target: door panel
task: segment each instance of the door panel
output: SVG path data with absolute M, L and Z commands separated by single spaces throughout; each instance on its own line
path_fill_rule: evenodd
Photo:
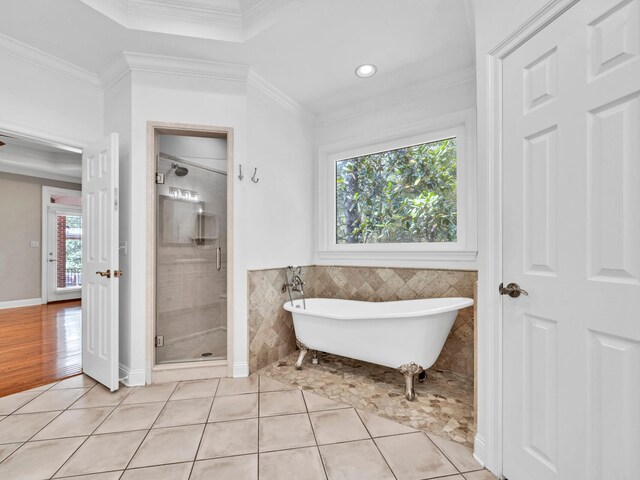
M 503 281 L 517 283 L 530 294 L 516 298 L 503 297 L 504 339 L 504 475 L 511 480 L 581 479 L 602 480 L 632 480 L 640 469 L 640 353 L 640 87 L 640 0 L 582 0 L 507 58 L 504 63 L 503 142 Z
M 118 134 L 112 134 L 99 143 L 89 146 L 83 153 L 83 221 L 85 236 L 83 244 L 83 368 L 84 372 L 113 391 L 117 390 L 119 385 L 118 310 L 118 248 Z

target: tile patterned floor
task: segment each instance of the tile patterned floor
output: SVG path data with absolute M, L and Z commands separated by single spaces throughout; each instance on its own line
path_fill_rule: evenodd
M 74 479 L 79 480 L 202 480 L 206 479 L 259 480 L 297 479 L 308 480 L 417 480 L 439 478 L 454 480 L 489 480 L 495 478 L 476 463 L 467 448 L 457 443 L 427 434 L 301 389 L 292 387 L 265 376 L 254 375 L 248 378 L 176 382 L 136 388 L 122 388 L 113 394 L 87 377 L 79 376 L 32 390 L 0 398 L 0 478 L 10 480 Z
M 393 369 L 333 355 L 319 356 L 320 363 L 316 365 L 311 364 L 311 353 L 306 356 L 302 370 L 297 370 L 293 367 L 297 357 L 296 353 L 263 369 L 259 373 L 282 382 L 351 406 L 368 410 L 376 414 L 428 433 L 442 436 L 471 448 L 476 433 L 473 405 L 473 377 L 434 369 L 427 370 L 428 379 L 423 383 L 415 382 L 416 399 L 410 403 L 403 397 L 404 377 Z

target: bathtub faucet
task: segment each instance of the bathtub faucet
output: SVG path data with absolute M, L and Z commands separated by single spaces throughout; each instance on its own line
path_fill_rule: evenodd
M 303 296 L 304 294 L 304 290 L 303 290 L 305 282 L 303 281 L 299 275 L 295 275 L 293 279 L 293 281 L 291 287 L 293 291 L 300 292 Z
M 300 276 L 302 269 L 300 266 L 288 266 L 285 272 L 285 282 L 282 287 L 282 292 L 288 292 L 291 303 L 293 306 L 293 299 L 290 292 L 297 292 L 302 295 L 303 303 L 303 308 L 307 309 L 306 308 L 306 301 L 304 295 L 304 287 L 305 283 Z M 291 276 L 291 280 L 289 280 L 289 272 Z

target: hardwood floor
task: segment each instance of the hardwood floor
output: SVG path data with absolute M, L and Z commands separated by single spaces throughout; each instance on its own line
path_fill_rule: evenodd
M 82 355 L 81 346 L 82 341 L 81 330 L 81 305 L 79 300 L 44 305 L 0 310 L 0 397 L 82 373 L 81 359 Z

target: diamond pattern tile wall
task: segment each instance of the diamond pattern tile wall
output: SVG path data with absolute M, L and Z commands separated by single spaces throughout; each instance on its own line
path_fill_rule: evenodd
M 459 296 L 473 298 L 477 271 L 464 271 L 340 266 L 310 266 L 303 268 L 302 278 L 306 281 L 305 290 L 307 297 L 336 298 L 369 301 L 386 301 Z M 295 339 L 291 315 L 281 307 L 288 298 L 287 294 L 280 291 L 285 280 L 284 269 L 250 271 L 248 276 L 249 364 L 251 373 L 295 351 Z M 463 374 L 473 374 L 474 344 L 474 323 L 473 308 L 467 308 L 460 312 L 435 367 Z

